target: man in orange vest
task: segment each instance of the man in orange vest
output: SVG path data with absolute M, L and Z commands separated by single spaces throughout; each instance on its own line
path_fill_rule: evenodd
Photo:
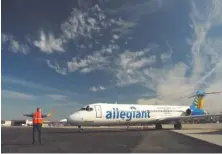
M 38 134 L 38 137 L 40 144 L 43 144 L 42 139 L 42 130 L 43 118 L 44 118 L 48 117 L 52 114 L 50 113 L 46 115 L 42 114 L 41 109 L 39 108 L 37 108 L 37 111 L 35 113 L 31 114 L 22 114 L 25 116 L 31 117 L 33 118 L 32 123 L 33 121 L 33 132 L 32 130 L 33 136 L 33 140 L 32 144 L 35 144 L 35 133 L 37 130 Z

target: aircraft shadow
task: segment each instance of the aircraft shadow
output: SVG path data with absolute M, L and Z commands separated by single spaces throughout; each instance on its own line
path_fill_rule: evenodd
M 24 147 L 31 146 L 35 146 L 31 143 L 3 143 L 0 145 L 5 146 L 20 146 Z M 34 144 L 37 145 L 39 144 Z
M 152 129 L 154 128 L 144 129 L 113 129 L 115 130 L 111 129 L 105 129 L 107 130 L 99 129 L 94 129 L 96 130 L 89 129 L 85 129 L 82 131 L 80 131 L 75 128 L 75 130 L 69 130 L 65 129 L 61 131 L 62 130 L 56 131 L 45 131 L 41 133 L 52 134 L 58 134 L 56 133 L 63 134 L 74 134 L 72 133 L 81 134 L 79 133 L 83 134 L 81 133 L 85 134 L 89 134 L 94 133 L 92 134 L 99 133 L 107 133 L 122 132 L 142 132 L 157 131 L 167 131 L 172 130 L 174 129 L 164 128 L 162 130 Z

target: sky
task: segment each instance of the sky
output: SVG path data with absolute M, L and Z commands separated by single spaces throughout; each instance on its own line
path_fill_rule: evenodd
M 20 113 L 33 113 L 37 107 L 41 107 L 45 113 L 53 111 L 52 119 L 61 119 L 85 105 L 98 102 L 144 104 L 190 105 L 193 100 L 187 98 L 200 88 L 207 92 L 222 91 L 222 0 L 189 0 L 185 1 L 171 0 L 120 0 L 67 0 L 62 2 L 57 0 L 37 1 L 31 0 L 2 0 L 1 53 L 2 67 L 1 86 L 2 104 L 1 102 L 2 119 L 25 119 Z M 222 95 L 207 95 L 205 101 L 204 108 L 212 113 L 222 111 Z

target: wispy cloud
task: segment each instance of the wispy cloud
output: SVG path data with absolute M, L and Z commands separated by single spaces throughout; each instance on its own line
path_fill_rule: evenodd
M 110 67 L 110 62 L 112 58 L 112 54 L 116 54 L 120 47 L 114 44 L 111 44 L 106 47 L 104 45 L 101 50 L 92 52 L 92 55 L 86 55 L 86 56 L 81 58 L 75 57 L 72 58 L 72 60 L 67 62 L 66 65 L 64 65 L 62 66 L 57 63 L 53 64 L 48 59 L 47 63 L 49 67 L 53 69 L 57 72 L 63 75 L 68 75 L 66 74 L 78 71 L 82 73 L 87 73 L 91 72 L 95 70 L 105 70 Z
M 148 0 L 143 0 L 141 1 L 130 1 L 119 8 L 117 8 L 114 10 L 110 10 L 110 12 L 121 14 L 127 14 L 127 18 L 129 18 L 131 22 L 137 23 L 142 17 L 146 15 L 150 15 L 160 11 L 162 11 L 170 8 L 178 1 L 174 0 L 166 0 L 168 1 L 162 0 L 152 0 L 146 1 Z
M 211 31 L 213 30 L 215 26 L 222 26 L 222 5 L 220 0 L 206 0 L 196 1 L 192 0 L 191 5 L 192 9 L 190 13 L 190 18 L 192 23 L 191 27 L 193 30 L 193 38 L 189 40 L 190 45 L 191 49 L 189 53 L 184 53 L 184 56 L 190 56 L 190 63 L 188 64 L 181 62 L 174 65 L 174 67 L 166 69 L 155 69 L 155 71 L 149 70 L 153 81 L 156 82 L 156 88 L 154 88 L 157 94 L 163 98 L 148 99 L 150 100 L 139 98 L 138 103 L 144 104 L 157 102 L 161 104 L 178 104 L 182 104 L 190 105 L 192 101 L 188 99 L 180 100 L 180 96 L 188 95 L 194 92 L 200 88 L 203 88 L 207 91 L 214 91 L 221 90 L 222 84 L 221 80 L 222 74 L 222 67 L 221 63 L 222 53 L 220 49 L 222 47 L 221 43 L 222 37 L 218 35 L 211 35 Z M 216 96 L 207 96 L 207 102 L 204 106 L 210 110 L 222 110 L 220 109 L 222 97 L 220 94 Z
M 11 120 L 12 119 L 22 119 L 26 118 L 20 113 L 25 113 L 29 114 L 33 112 L 36 108 L 37 106 L 42 108 L 44 113 L 46 113 L 54 110 L 55 114 L 53 114 L 52 119 L 58 119 L 66 117 L 73 112 L 75 111 L 73 110 L 78 110 L 83 104 L 77 102 L 69 99 L 67 96 L 63 95 L 56 94 L 52 94 L 34 95 L 20 92 L 11 90 L 8 90 L 2 89 L 2 118 L 5 119 Z
M 147 48 L 137 51 L 131 51 L 127 50 L 123 52 L 119 52 L 120 48 L 119 46 L 115 45 L 109 45 L 108 47 L 104 47 L 100 50 L 98 51 L 94 51 L 93 54 L 85 56 L 85 58 L 81 58 L 74 57 L 71 61 L 67 62 L 67 66 L 62 67 L 67 68 L 70 73 L 78 71 L 82 73 L 89 73 L 93 71 L 98 70 L 102 71 L 106 73 L 109 73 L 116 78 L 117 82 L 116 85 L 119 86 L 123 86 L 133 84 L 138 84 L 149 85 L 150 81 L 149 75 L 148 77 L 147 74 L 147 68 L 152 66 L 157 63 L 156 62 L 156 57 L 155 55 L 151 55 L 151 53 L 156 51 L 160 47 L 156 44 L 149 44 Z M 166 61 L 169 59 L 170 52 L 168 53 L 163 53 L 163 60 Z M 62 66 L 57 65 L 59 66 L 55 68 L 61 67 Z
M 98 51 L 94 51 L 92 55 L 88 55 L 82 58 L 78 58 L 78 56 L 73 57 L 70 61 L 67 62 L 67 66 L 62 65 L 59 63 L 55 63 L 50 60 L 47 61 L 47 65 L 54 70 L 59 73 L 63 75 L 74 72 L 79 71 L 83 73 L 87 73 L 91 72 L 95 70 L 110 71 L 117 73 L 118 80 L 126 79 L 128 83 L 137 83 L 140 79 L 133 81 L 135 77 L 136 78 L 141 75 L 139 74 L 133 77 L 129 72 L 126 74 L 121 73 L 124 68 L 117 63 L 119 62 L 114 60 L 115 56 L 114 57 L 110 55 L 111 53 L 115 55 L 115 51 L 120 50 L 120 47 L 115 43 L 126 33 L 136 26 L 136 22 L 132 21 L 124 20 L 121 18 L 110 18 L 106 11 L 102 9 L 99 5 L 95 5 L 86 12 L 82 11 L 79 9 L 73 9 L 73 10 L 68 18 L 65 22 L 61 24 L 61 33 L 56 39 L 51 33 L 51 40 L 47 39 L 46 33 L 41 32 L 41 39 L 33 42 L 42 51 L 50 54 L 57 51 L 63 52 L 67 50 L 63 49 L 65 43 L 66 44 L 75 39 L 77 51 L 88 47 L 92 49 L 99 44 L 100 44 L 102 49 Z M 166 7 L 171 6 L 172 2 L 156 1 L 150 1 L 148 2 L 144 1 L 141 3 L 137 3 L 136 5 L 130 2 L 119 9 L 117 12 L 120 13 L 123 11 L 129 10 L 130 6 L 132 10 L 135 6 L 140 11 L 136 13 L 139 17 L 145 14 L 151 14 Z M 154 56 L 148 58 L 141 58 L 141 61 L 135 60 L 131 66 L 131 72 L 134 66 L 134 72 L 139 65 L 145 65 L 154 61 L 156 57 Z M 105 46 L 101 44 L 97 39 L 102 37 L 107 30 L 111 32 L 110 41 L 112 44 Z M 82 45 L 78 44 L 83 38 L 86 42 L 88 39 L 88 45 Z M 153 9 L 147 12 L 147 8 L 145 9 L 144 5 L 148 6 Z M 163 55 L 163 60 L 168 55 Z M 53 45 L 56 41 L 58 45 Z M 126 83 L 121 83 L 117 85 L 122 85 Z M 122 58 L 117 56 L 118 60 Z M 132 13 L 129 15 L 133 16 L 133 14 Z
M 59 101 L 63 101 L 68 99 L 68 97 L 63 95 L 55 94 L 48 94 L 50 95 L 46 95 L 54 100 Z
M 35 98 L 35 96 L 28 94 L 23 93 L 15 91 L 11 91 L 2 89 L 2 97 L 5 98 L 15 99 L 26 100 L 31 100 Z
M 2 92 L 2 97 L 4 98 L 18 100 L 23 100 L 32 101 L 41 99 L 45 99 L 44 100 L 48 98 L 48 100 L 55 101 L 64 101 L 69 99 L 68 96 L 56 94 L 50 94 L 44 95 L 46 94 L 38 95 L 34 95 L 21 92 L 10 90 L 3 89 Z
M 75 91 L 69 90 L 69 87 L 68 87 L 65 89 L 59 89 L 48 86 L 43 85 L 29 81 L 24 80 L 9 76 L 3 76 L 2 79 L 2 84 L 7 84 L 11 86 L 9 87 L 25 87 L 26 89 L 30 89 L 31 92 L 36 93 L 42 97 L 43 97 L 46 99 L 51 98 L 51 101 L 53 97 L 50 97 L 51 95 L 53 96 L 65 96 L 63 97 L 68 99 L 66 100 L 74 100 L 79 102 L 83 102 L 89 99 L 90 99 L 94 98 L 85 93 L 79 93 Z M 58 99 L 54 99 L 54 101 L 58 101 Z M 50 95 L 50 96 L 46 96 L 49 95 Z M 38 99 L 40 98 L 39 96 Z
M 150 47 L 143 50 L 134 52 L 128 51 L 126 51 L 119 55 L 116 61 L 115 60 L 116 70 L 115 70 L 117 81 L 117 85 L 120 86 L 128 85 L 133 84 L 139 84 L 143 83 L 147 84 L 146 81 L 147 83 L 149 79 L 147 79 L 142 71 L 143 69 L 144 71 L 146 67 L 149 67 L 156 63 L 156 56 L 152 55 L 153 56 L 149 56 L 149 53 L 157 46 L 153 45 L 150 45 Z
M 2 36 L 2 41 L 3 45 L 6 44 L 8 44 L 8 48 L 10 52 L 11 51 L 15 53 L 19 53 L 28 54 L 30 49 L 28 45 L 27 44 L 23 44 L 16 40 L 16 38 L 14 36 L 6 34 L 3 33 Z
M 58 91 L 58 89 L 45 86 L 41 85 L 38 84 L 33 82 L 20 79 L 15 78 L 10 76 L 2 76 L 2 83 L 14 84 L 22 86 L 24 86 L 36 89 L 45 90 L 54 91 Z
M 15 78 L 10 76 L 2 76 L 2 84 L 6 83 L 7 84 L 13 84 L 26 87 L 29 88 L 40 90 L 43 93 L 47 93 L 45 92 L 49 93 L 60 94 L 65 94 L 75 96 L 80 96 L 80 94 L 73 92 L 71 92 L 67 90 L 62 90 L 55 88 L 47 86 L 46 86 L 39 84 L 33 82 L 20 79 Z
M 117 21 L 116 24 L 120 26 L 117 28 L 112 29 L 112 32 L 117 32 L 121 34 L 122 36 L 122 34 L 126 34 L 130 32 L 137 24 L 134 22 L 126 21 L 121 19 Z
M 40 39 L 38 41 L 34 41 L 33 44 L 40 49 L 40 51 L 44 52 L 45 53 L 50 54 L 54 52 L 65 52 L 65 49 L 63 47 L 63 43 L 64 43 L 62 39 L 60 38 L 55 38 L 55 37 L 52 33 L 48 35 L 46 35 L 44 31 L 41 30 L 40 33 Z
M 100 37 L 102 32 L 107 29 L 114 25 L 118 27 L 126 27 L 126 25 L 122 24 L 125 22 L 121 19 L 110 19 L 106 16 L 105 11 L 100 8 L 98 4 L 87 10 L 82 11 L 81 9 L 74 8 L 67 20 L 63 23 L 61 23 L 61 34 L 56 37 L 51 33 L 47 35 L 44 31 L 40 30 L 40 39 L 33 41 L 33 44 L 37 47 L 43 52 L 50 54 L 54 53 L 55 52 L 65 52 L 64 45 L 68 43 L 73 40 L 76 42 L 79 42 L 75 40 L 82 40 L 80 39 L 91 40 L 96 34 L 96 37 Z M 75 44 L 77 48 L 83 48 L 84 46 L 77 43 Z
M 94 92 L 101 91 L 105 90 L 106 88 L 102 86 L 96 87 L 94 86 L 89 89 Z
M 47 65 L 58 73 L 62 75 L 67 75 L 67 69 L 65 68 L 61 68 L 57 62 L 56 61 L 53 65 L 52 62 L 50 60 L 46 60 Z

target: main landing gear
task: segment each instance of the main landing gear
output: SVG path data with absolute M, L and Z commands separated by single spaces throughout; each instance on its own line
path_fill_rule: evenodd
M 162 130 L 162 124 L 158 123 L 155 125 L 156 129 L 160 130 L 161 128 Z
M 182 129 L 182 126 L 180 122 L 178 122 L 174 124 L 174 128 L 177 129 Z M 160 123 L 156 123 L 155 126 L 157 130 L 163 129 L 162 128 L 162 124 Z
M 174 124 L 174 128 L 177 129 L 181 129 L 182 127 L 181 123 L 178 122 Z

